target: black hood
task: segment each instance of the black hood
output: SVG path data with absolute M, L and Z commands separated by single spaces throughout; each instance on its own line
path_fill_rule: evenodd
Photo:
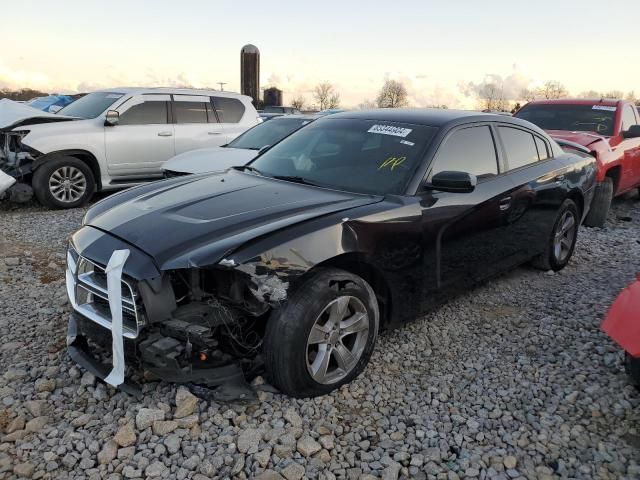
M 349 193 L 293 183 L 230 170 L 219 174 L 188 176 L 161 182 L 128 191 L 100 203 L 87 214 L 87 224 L 113 235 L 142 250 L 153 257 L 158 267 L 162 270 L 214 264 L 247 241 L 312 218 L 380 201 L 382 197 Z

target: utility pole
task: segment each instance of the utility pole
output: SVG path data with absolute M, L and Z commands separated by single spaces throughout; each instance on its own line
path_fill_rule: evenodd
M 220 86 L 220 91 L 224 91 L 224 85 L 225 85 L 229 82 L 215 82 L 218 83 Z

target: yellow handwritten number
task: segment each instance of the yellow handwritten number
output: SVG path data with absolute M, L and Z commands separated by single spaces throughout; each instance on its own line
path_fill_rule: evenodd
M 379 170 L 388 167 L 392 171 L 406 160 L 406 156 L 402 156 L 404 157 L 390 157 L 383 161 L 383 163 L 379 166 Z

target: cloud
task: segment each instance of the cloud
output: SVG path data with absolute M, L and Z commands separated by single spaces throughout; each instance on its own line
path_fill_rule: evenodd
M 536 82 L 533 78 L 520 70 L 517 65 L 513 65 L 511 73 L 507 75 L 502 75 L 495 73 L 486 74 L 481 82 L 459 82 L 458 87 L 459 91 L 467 98 L 477 98 L 485 92 L 488 86 L 495 86 L 502 94 L 502 96 L 505 100 L 514 101 L 521 99 L 523 90 L 531 88 Z
M 12 68 L 0 62 L 0 88 L 13 90 L 25 88 L 38 89 L 46 89 L 50 87 L 51 81 L 47 75 L 41 72 L 34 71 L 18 70 Z

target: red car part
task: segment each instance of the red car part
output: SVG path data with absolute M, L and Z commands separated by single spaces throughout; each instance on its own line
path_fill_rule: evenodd
M 638 274 L 637 279 L 624 289 L 618 296 L 610 308 L 601 327 L 604 332 L 619 345 L 630 355 L 635 358 L 640 358 L 640 274 Z

